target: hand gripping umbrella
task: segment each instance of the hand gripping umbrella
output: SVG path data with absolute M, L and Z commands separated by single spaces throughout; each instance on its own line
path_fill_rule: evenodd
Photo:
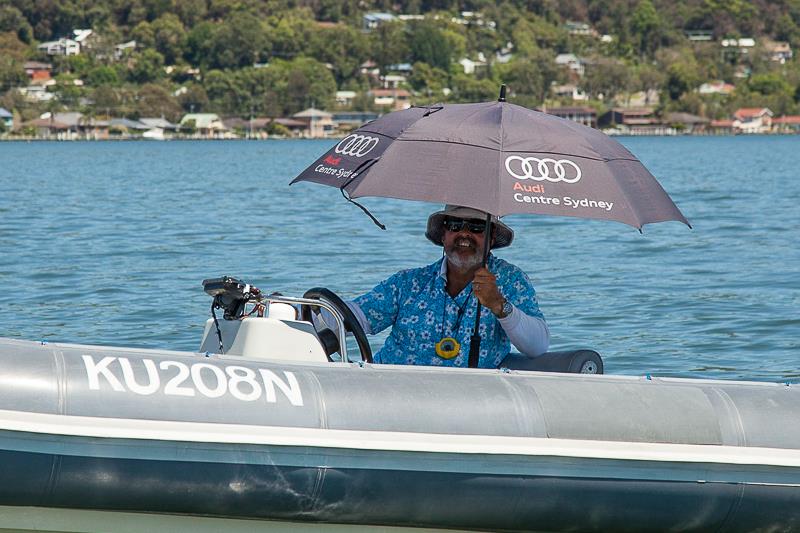
M 654 177 L 635 156 L 618 142 L 599 131 L 574 122 L 505 102 L 505 86 L 501 86 L 499 101 L 467 104 L 440 104 L 394 112 L 364 125 L 337 143 L 291 182 L 310 181 L 339 188 L 347 199 L 370 196 L 426 201 L 470 207 L 487 212 L 487 230 L 491 215 L 501 216 L 516 213 L 566 216 L 620 221 L 641 230 L 643 224 L 674 220 L 690 224 Z M 477 347 L 473 341 L 470 352 L 470 366 L 477 363 Z M 483 258 L 489 257 L 487 244 Z M 479 305 L 475 333 L 480 315 Z

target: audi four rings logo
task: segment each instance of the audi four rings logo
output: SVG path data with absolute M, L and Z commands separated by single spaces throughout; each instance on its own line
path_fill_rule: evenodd
M 335 148 L 335 153 L 357 157 L 362 157 L 368 153 L 378 145 L 379 139 L 375 137 L 357 134 L 351 134 L 340 141 Z
M 581 179 L 582 173 L 580 168 L 575 162 L 565 159 L 539 158 L 533 157 L 509 156 L 504 163 L 507 170 L 511 175 L 520 180 L 531 179 L 537 181 L 547 181 L 555 183 L 562 181 L 566 183 L 576 183 Z

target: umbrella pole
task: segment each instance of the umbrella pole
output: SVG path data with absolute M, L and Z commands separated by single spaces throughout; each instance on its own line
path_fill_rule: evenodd
M 475 326 L 470 341 L 470 347 L 468 361 L 469 368 L 477 368 L 479 360 L 479 356 L 481 339 L 479 332 L 479 328 L 481 311 L 482 306 L 479 302 L 476 309 Z M 491 244 L 491 214 L 487 213 L 484 234 L 485 234 L 482 266 L 485 267 L 487 265 Z

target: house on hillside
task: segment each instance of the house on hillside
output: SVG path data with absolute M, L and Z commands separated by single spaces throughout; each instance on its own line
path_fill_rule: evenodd
M 343 112 L 338 112 L 333 114 L 333 121 L 337 124 L 340 131 L 348 131 L 359 127 L 366 123 L 379 118 L 379 114 L 374 112 L 352 111 L 345 111 Z
M 373 98 L 374 105 L 392 110 L 401 110 L 411 108 L 411 93 L 404 89 L 372 89 L 369 93 Z
M 655 114 L 654 108 L 648 107 L 641 108 L 615 108 L 602 115 L 598 120 L 598 124 L 600 128 L 614 128 L 619 132 L 632 135 L 650 135 L 673 134 L 675 133 L 674 129 L 664 125 L 661 121 Z
M 678 131 L 689 134 L 697 134 L 704 133 L 711 121 L 709 119 L 688 113 L 680 112 L 673 112 L 671 113 L 667 113 L 664 117 L 664 123 L 676 128 Z
M 136 40 L 131 40 L 126 42 L 118 44 L 114 46 L 114 59 L 118 61 L 127 55 L 132 53 L 136 50 L 137 44 Z
M 307 127 L 304 136 L 312 138 L 320 138 L 329 137 L 336 129 L 336 124 L 332 121 L 333 114 L 313 108 L 309 108 L 295 114 L 291 117 L 298 121 L 305 123 Z
M 336 91 L 335 96 L 335 100 L 337 105 L 343 107 L 348 107 L 352 105 L 354 99 L 357 97 L 358 93 L 355 91 Z
M 767 108 L 740 108 L 734 114 L 733 128 L 737 131 L 744 134 L 765 133 L 770 131 L 772 127 L 772 122 L 773 112 Z
M 216 113 L 190 113 L 183 116 L 179 124 L 182 130 L 193 131 L 195 136 L 203 138 L 222 138 L 228 130 Z
M 7 132 L 13 129 L 13 114 L 9 111 L 4 108 L 0 107 L 0 125 L 2 125 L 2 129 Z
M 45 42 L 38 45 L 37 49 L 44 52 L 48 55 L 57 56 L 71 56 L 80 54 L 80 44 L 72 39 L 62 38 L 57 40 Z
M 577 85 L 573 84 L 568 84 L 558 85 L 554 84 L 552 88 L 554 95 L 561 98 L 566 98 L 575 101 L 584 101 L 589 99 L 585 92 L 579 89 Z
M 28 61 L 23 64 L 23 68 L 29 80 L 30 84 L 44 85 L 51 80 L 52 64 L 33 61 Z
M 476 73 L 476 70 L 485 69 L 488 65 L 484 54 L 481 52 L 479 52 L 476 60 L 465 57 L 458 61 L 458 62 L 462 67 L 465 74 L 469 74 L 471 75 Z
M 362 21 L 362 29 L 369 32 L 377 28 L 382 24 L 396 20 L 396 16 L 390 13 L 374 12 L 363 14 Z
M 82 52 L 88 51 L 92 46 L 92 41 L 96 40 L 96 36 L 92 29 L 73 29 L 73 40 L 78 43 Z
M 572 21 L 567 21 L 564 25 L 565 28 L 570 35 L 576 35 L 598 37 L 599 33 L 589 24 L 584 22 Z
M 719 119 L 717 120 L 712 120 L 707 128 L 707 132 L 717 135 L 729 135 L 734 133 L 734 121 L 730 119 Z
M 716 80 L 704 83 L 698 88 L 697 92 L 703 95 L 714 94 L 729 95 L 734 92 L 735 88 L 734 84 L 727 83 L 721 80 Z
M 573 53 L 564 53 L 556 55 L 555 62 L 558 66 L 567 68 L 571 72 L 579 78 L 584 76 L 585 72 L 585 63 Z
M 773 132 L 780 133 L 800 133 L 800 115 L 789 115 L 772 119 Z
M 573 121 L 590 127 L 597 128 L 598 124 L 597 113 L 593 108 L 587 107 L 554 107 L 545 109 L 547 113 L 564 119 Z
M 769 41 L 765 43 L 765 50 L 769 59 L 769 60 L 783 64 L 792 59 L 793 55 L 793 52 L 789 43 L 787 42 L 775 42 Z

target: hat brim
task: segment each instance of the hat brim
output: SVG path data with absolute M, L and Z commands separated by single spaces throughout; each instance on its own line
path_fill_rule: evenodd
M 447 206 L 445 209 L 431 214 L 428 220 L 425 236 L 433 243 L 442 247 L 445 229 L 444 224 L 445 219 L 449 217 L 469 219 L 485 219 L 486 214 L 477 210 L 471 208 Z M 494 240 L 490 249 L 496 249 L 508 246 L 513 242 L 514 233 L 512 229 L 505 224 L 496 216 L 490 217 L 494 227 Z

